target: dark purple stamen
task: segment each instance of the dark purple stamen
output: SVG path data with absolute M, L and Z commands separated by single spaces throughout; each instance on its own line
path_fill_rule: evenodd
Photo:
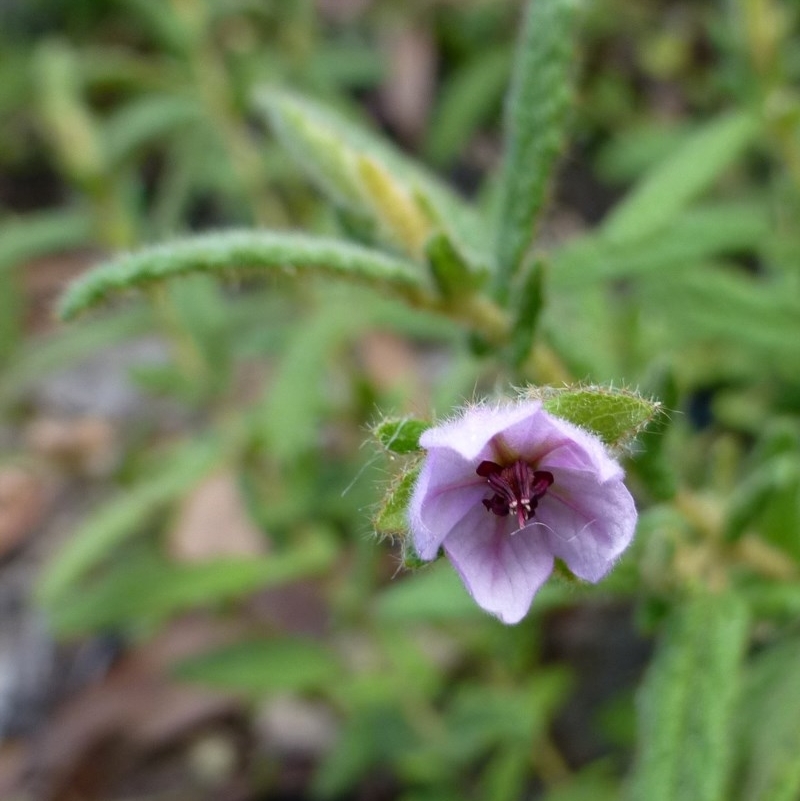
M 491 461 L 482 461 L 475 472 L 485 479 L 494 493 L 492 497 L 482 501 L 487 510 L 498 516 L 506 516 L 513 512 L 516 516 L 521 529 L 533 516 L 539 501 L 545 494 L 554 481 L 553 475 L 549 471 L 535 470 L 527 463 L 519 459 L 510 465 L 505 467 Z

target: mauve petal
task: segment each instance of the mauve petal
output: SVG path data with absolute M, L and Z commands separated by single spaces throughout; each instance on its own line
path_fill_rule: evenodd
M 629 545 L 634 535 L 637 513 L 632 496 L 619 479 L 600 484 L 583 474 L 568 475 L 569 483 L 557 478 L 548 494 L 537 508 L 536 519 L 547 529 L 547 540 L 553 555 L 563 559 L 576 576 L 595 583 L 606 574 L 615 560 Z
M 571 440 L 571 445 L 555 450 L 548 456 L 548 460 L 554 468 L 559 467 L 577 470 L 585 470 L 592 471 L 595 475 L 595 480 L 604 483 L 613 480 L 621 480 L 624 476 L 624 472 L 618 461 L 612 457 L 603 442 L 596 436 L 587 432 L 579 427 L 558 418 L 551 418 L 553 424 L 564 436 L 568 436 Z
M 460 575 L 467 589 L 478 604 L 507 624 L 518 623 L 529 610 L 533 597 L 552 571 L 554 557 L 548 551 L 546 539 L 537 532 L 524 530 L 512 535 L 513 527 L 507 518 L 501 518 L 490 514 L 481 506 L 472 509 L 444 541 L 445 552 Z
M 430 452 L 439 448 L 451 449 L 468 461 L 476 460 L 492 438 L 514 425 L 534 416 L 539 412 L 541 405 L 540 401 L 531 401 L 517 405 L 497 406 L 478 406 L 470 409 L 462 416 L 429 429 L 420 436 L 420 445 Z
M 618 462 L 610 456 L 606 448 L 599 438 L 564 420 L 552 416 L 540 408 L 527 419 L 509 427 L 502 435 L 510 450 L 541 469 L 563 468 L 579 471 L 591 471 L 599 482 L 623 477 L 623 472 Z
M 446 536 L 470 510 L 478 505 L 482 510 L 481 500 L 485 494 L 485 482 L 475 475 L 473 464 L 462 459 L 456 452 L 439 448 L 428 455 L 416 483 L 409 505 L 409 523 L 416 552 L 424 560 L 434 559 Z

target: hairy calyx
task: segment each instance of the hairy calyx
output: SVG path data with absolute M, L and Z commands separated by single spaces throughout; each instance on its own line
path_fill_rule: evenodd
M 481 501 L 487 510 L 498 516 L 516 515 L 520 529 L 533 517 L 538 503 L 552 484 L 554 479 L 552 473 L 542 470 L 536 470 L 523 460 L 519 459 L 505 467 L 488 460 L 482 461 L 476 470 L 477 474 L 486 480 L 488 485 L 494 492 L 491 498 Z

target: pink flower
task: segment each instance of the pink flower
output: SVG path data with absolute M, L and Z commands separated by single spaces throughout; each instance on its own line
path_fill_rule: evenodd
M 590 582 L 600 581 L 633 538 L 637 515 L 633 499 L 623 483 L 623 469 L 597 437 L 543 410 L 540 401 L 524 401 L 498 407 L 480 406 L 466 410 L 461 417 L 427 430 L 419 440 L 427 452 L 409 507 L 409 521 L 415 549 L 423 560 L 433 560 L 442 547 L 478 605 L 507 623 L 516 623 L 527 613 L 536 592 L 551 573 L 555 557 L 561 558 L 575 575 Z

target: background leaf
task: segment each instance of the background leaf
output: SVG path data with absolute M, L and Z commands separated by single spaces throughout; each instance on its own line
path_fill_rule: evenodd
M 791 801 L 800 795 L 800 725 L 800 681 L 797 668 L 800 657 L 800 642 L 795 638 L 773 646 L 757 655 L 747 670 L 737 722 L 735 742 L 744 762 L 743 771 L 734 796 L 738 801 Z
M 678 150 L 649 172 L 613 211 L 601 228 L 602 235 L 615 244 L 622 244 L 644 239 L 664 226 L 691 200 L 705 191 L 754 139 L 759 130 L 758 122 L 747 112 L 734 111 L 712 120 L 686 140 Z
M 483 264 L 488 262 L 485 225 L 477 212 L 418 164 L 404 156 L 380 138 L 312 100 L 285 92 L 261 90 L 254 97 L 255 108 L 269 117 L 280 140 L 297 161 L 335 202 L 367 216 L 385 228 L 388 221 L 374 201 L 378 196 L 366 192 L 359 176 L 358 164 L 366 158 L 381 172 L 386 183 L 394 186 L 393 195 L 402 196 L 428 218 L 431 234 L 436 227 L 442 227 L 449 233 L 472 263 Z
M 186 681 L 197 682 L 216 687 L 256 694 L 307 691 L 330 685 L 337 680 L 340 670 L 338 663 L 330 651 L 323 646 L 310 641 L 286 638 L 276 638 L 242 642 L 184 661 L 175 668 L 175 674 Z
M 241 231 L 202 235 L 146 249 L 120 258 L 95 269 L 71 285 L 60 304 L 60 315 L 69 318 L 104 300 L 111 293 L 143 286 L 150 283 L 192 273 L 209 273 L 221 278 L 241 278 L 261 272 L 292 275 L 306 271 L 334 275 L 344 279 L 373 285 L 414 298 L 424 291 L 425 283 L 413 265 L 373 250 L 332 239 L 317 238 L 300 234 L 257 231 Z
M 626 797 L 632 801 L 675 801 L 690 798 L 696 801 L 722 801 L 726 798 L 733 744 L 730 736 L 734 706 L 740 683 L 740 666 L 748 632 L 746 607 L 739 598 L 731 594 L 715 596 L 699 593 L 676 607 L 669 618 L 655 658 L 649 669 L 639 696 L 639 747 Z
M 496 244 L 498 267 L 497 287 L 502 297 L 508 294 L 511 282 L 531 242 L 537 220 L 546 199 L 547 188 L 555 160 L 563 145 L 565 124 L 571 100 L 571 80 L 576 0 L 535 0 L 529 3 L 519 42 L 506 109 L 504 163 L 501 182 Z
M 95 511 L 72 536 L 55 556 L 44 572 L 38 588 L 41 600 L 47 604 L 56 604 L 61 595 L 82 575 L 128 538 L 140 531 L 154 513 L 186 491 L 219 464 L 228 455 L 230 443 L 220 439 L 208 438 L 176 447 L 171 454 L 163 455 L 157 469 L 133 486 L 121 491 L 118 496 Z
M 310 536 L 301 536 L 293 546 L 264 557 L 242 559 L 224 558 L 198 564 L 175 563 L 149 551 L 129 553 L 100 577 L 86 580 L 62 594 L 50 610 L 50 619 L 55 630 L 62 636 L 73 636 L 100 630 L 140 629 L 154 626 L 170 617 L 192 609 L 214 608 L 262 590 L 324 573 L 331 568 L 337 554 L 334 540 L 326 532 L 315 532 Z

